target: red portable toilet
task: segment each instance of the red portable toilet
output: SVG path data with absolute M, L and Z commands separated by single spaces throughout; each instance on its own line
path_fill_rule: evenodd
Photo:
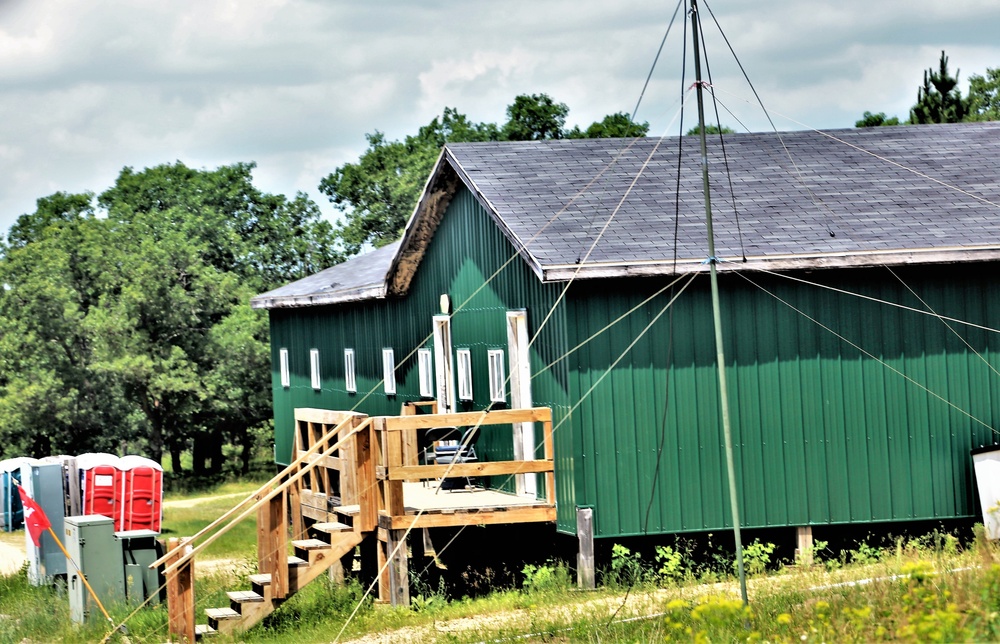
M 121 509 L 122 471 L 119 467 L 120 460 L 116 455 L 100 453 L 90 453 L 77 456 L 77 466 L 81 481 L 81 506 L 84 515 L 102 515 L 112 519 L 116 531 L 121 530 Z
M 149 530 L 159 533 L 162 515 L 162 467 L 154 461 L 137 455 L 129 455 L 121 458 L 119 462 L 119 468 L 122 472 L 121 515 L 121 527 L 115 531 Z

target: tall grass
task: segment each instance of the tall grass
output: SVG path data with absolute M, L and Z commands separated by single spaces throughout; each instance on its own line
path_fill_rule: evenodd
M 275 613 L 249 632 L 214 640 L 288 643 L 331 642 L 358 607 L 343 639 L 381 632 L 389 641 L 404 638 L 411 643 L 446 641 L 458 644 L 488 640 L 591 642 L 693 641 L 698 642 L 762 641 L 777 642 L 959 641 L 1000 640 L 1000 552 L 980 535 L 965 546 L 946 533 L 860 545 L 850 551 L 821 553 L 817 566 L 786 566 L 770 559 L 769 548 L 760 548 L 760 565 L 750 579 L 750 607 L 744 607 L 739 599 L 730 561 L 710 560 L 704 569 L 686 559 L 683 547 L 659 548 L 649 563 L 623 547 L 602 578 L 610 585 L 591 593 L 577 593 L 569 567 L 557 561 L 524 567 L 521 586 L 501 589 L 480 598 L 449 598 L 445 588 L 415 579 L 412 608 L 396 609 L 375 605 L 355 580 L 342 586 L 321 578 L 283 604 Z M 69 622 L 67 596 L 56 589 L 30 587 L 23 572 L 0 580 L 0 642 L 99 641 L 109 629 L 100 617 L 81 627 Z M 246 532 L 216 552 L 231 554 L 232 563 L 216 573 L 196 568 L 197 611 L 228 604 L 224 591 L 249 587 L 246 577 L 254 571 L 252 522 L 247 522 Z M 189 534 L 231 506 L 232 499 L 216 499 L 168 515 L 168 525 L 180 535 Z M 131 642 L 158 642 L 166 640 L 166 608 L 154 606 L 140 611 L 127 622 Z M 122 620 L 130 607 L 112 606 L 113 617 Z

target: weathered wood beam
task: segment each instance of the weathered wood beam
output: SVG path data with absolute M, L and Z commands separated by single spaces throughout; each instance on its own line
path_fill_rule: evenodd
M 476 512 L 459 510 L 446 514 L 399 515 L 388 517 L 383 517 L 393 529 L 449 527 L 468 525 L 483 525 L 540 522 L 554 522 L 556 518 L 556 508 L 552 506 L 533 506 L 513 508 L 501 511 L 482 511 Z
M 552 417 L 550 408 L 535 408 L 531 409 L 501 410 L 486 412 L 467 412 L 448 414 L 428 414 L 412 416 L 394 417 L 382 417 L 385 421 L 384 427 L 386 431 L 401 431 L 413 429 L 429 429 L 452 426 L 464 426 L 506 424 L 525 422 L 551 422 Z
M 505 474 L 540 473 L 554 471 L 553 461 L 535 460 L 533 461 L 499 461 L 458 463 L 451 465 L 437 465 L 401 466 L 389 468 L 386 473 L 386 477 L 390 480 L 402 480 L 440 478 L 447 474 L 448 478 L 504 475 Z

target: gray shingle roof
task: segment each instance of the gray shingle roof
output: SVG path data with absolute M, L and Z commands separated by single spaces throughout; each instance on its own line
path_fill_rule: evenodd
M 989 260 L 1000 257 L 1000 122 L 836 130 L 726 135 L 724 159 L 718 137 L 710 137 L 708 154 L 717 257 L 748 262 L 722 263 L 719 269 L 760 268 L 780 269 Z M 424 195 L 449 184 L 443 177 L 451 168 L 487 209 L 542 280 L 701 271 L 707 252 L 698 136 L 666 139 L 611 139 L 448 144 Z M 300 306 L 385 296 L 393 260 L 427 242 L 427 235 L 410 234 L 433 200 L 423 198 L 402 241 L 258 297 L 253 302 L 255 307 Z M 679 191 L 677 162 L 679 145 L 683 146 Z
M 253 298 L 251 302 L 253 308 L 280 308 L 310 306 L 383 297 L 385 293 L 384 287 L 388 268 L 400 245 L 399 241 L 390 244 L 281 287 Z
M 843 263 L 855 265 L 861 255 L 1000 248 L 1000 176 L 1000 122 L 946 125 L 889 127 L 810 132 L 727 135 L 725 160 L 717 137 L 709 137 L 709 161 L 717 257 L 732 259 L 797 259 L 818 258 L 851 257 Z M 678 140 L 645 138 L 624 149 L 630 141 L 608 139 L 484 144 L 450 144 L 447 148 L 467 185 L 472 185 L 534 259 L 537 270 L 549 280 L 564 277 L 558 267 L 570 267 L 585 259 L 588 266 L 673 262 L 675 223 L 677 228 L 677 257 L 690 263 L 707 258 L 699 137 L 683 137 L 679 218 L 676 214 Z M 735 198 L 728 193 L 727 160 Z

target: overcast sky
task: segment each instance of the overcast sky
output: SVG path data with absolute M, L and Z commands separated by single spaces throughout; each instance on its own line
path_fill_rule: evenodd
M 36 198 L 58 191 L 104 191 L 124 166 L 143 167 L 179 160 L 191 166 L 210 168 L 239 161 L 256 161 L 256 185 L 269 192 L 291 194 L 302 189 L 332 213 L 316 186 L 322 177 L 366 149 L 365 133 L 378 129 L 400 139 L 452 105 L 477 121 L 504 121 L 504 109 L 516 94 L 545 92 L 570 107 L 568 123 L 585 126 L 609 113 L 632 110 L 675 6 L 675 1 L 629 0 L 352 0 L 104 0 L 96 3 L 61 0 L 0 0 L 0 232 L 5 232 L 20 214 L 33 211 Z M 925 68 L 935 66 L 943 48 L 964 84 L 969 74 L 1000 66 L 1000 3 L 995 0 L 711 0 L 710 6 L 779 129 L 851 127 L 865 109 L 906 118 Z M 675 134 L 682 25 L 675 25 L 637 117 L 651 123 L 651 134 Z M 718 95 L 752 131 L 767 129 L 767 121 L 747 104 L 752 97 L 709 16 L 705 16 L 706 45 Z M 723 123 L 741 130 L 735 119 L 724 115 Z

